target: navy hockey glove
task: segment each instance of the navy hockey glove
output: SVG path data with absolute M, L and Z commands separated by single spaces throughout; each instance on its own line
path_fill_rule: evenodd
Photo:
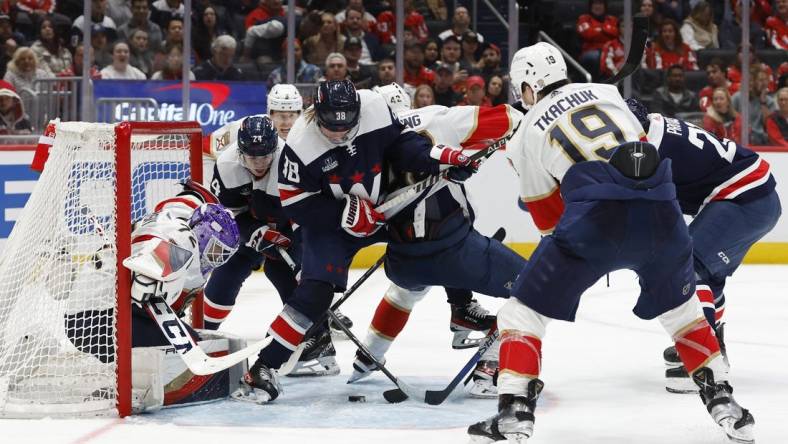
M 261 253 L 268 253 L 270 248 L 275 247 L 280 247 L 286 250 L 291 244 L 291 240 L 278 231 L 274 230 L 267 226 L 262 226 L 257 229 L 251 234 L 250 239 L 246 244 L 249 247 Z
M 477 172 L 480 164 L 479 160 L 473 161 L 460 150 L 448 147 L 444 145 L 435 145 L 430 152 L 430 156 L 445 165 L 450 165 L 453 167 L 448 169 L 447 177 L 450 181 L 458 183 L 465 181 L 473 174 Z
M 345 205 L 341 217 L 342 217 L 340 226 L 349 234 L 356 237 L 366 237 L 375 233 L 385 222 L 385 216 L 375 210 L 372 203 L 355 195 L 345 195 Z

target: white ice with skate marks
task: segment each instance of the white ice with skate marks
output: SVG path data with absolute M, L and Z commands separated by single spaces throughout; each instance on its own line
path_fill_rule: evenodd
M 0 443 L 104 443 L 179 442 L 220 444 L 241 443 L 338 443 L 349 444 L 426 443 L 466 443 L 466 426 L 495 413 L 495 401 L 464 398 L 458 390 L 441 406 L 429 406 L 411 401 L 394 405 L 385 403 L 381 392 L 393 386 L 380 373 L 354 385 L 344 384 L 351 370 L 354 349 L 348 340 L 336 342 L 342 375 L 328 378 L 284 378 L 284 395 L 271 405 L 259 406 L 230 401 L 203 406 L 168 410 L 124 420 L 70 420 L 0 421 Z M 609 289 L 602 280 L 584 295 L 576 324 L 552 322 L 543 345 L 545 390 L 537 408 L 535 434 L 529 443 L 709 444 L 726 442 L 721 431 L 712 421 L 696 395 L 673 395 L 664 391 L 662 351 L 669 342 L 657 321 L 640 321 L 630 311 L 637 297 L 637 281 L 632 273 L 613 273 Z M 788 366 L 788 266 L 744 266 L 727 284 L 726 333 L 736 399 L 756 416 L 756 441 L 760 444 L 785 443 L 788 385 L 785 379 Z M 472 352 L 450 350 L 449 311 L 443 291 L 435 288 L 414 310 L 409 323 L 387 356 L 391 371 L 413 385 L 432 389 L 443 388 Z M 280 308 L 280 300 L 262 273 L 255 273 L 245 285 L 236 307 L 224 327 L 230 332 L 259 339 Z M 354 332 L 363 337 L 376 305 L 389 283 L 379 270 L 342 309 L 355 322 Z M 503 302 L 480 296 L 479 301 L 487 308 L 496 308 Z M 366 395 L 366 403 L 349 403 L 346 397 L 350 395 Z M 351 282 L 362 272 L 352 271 Z

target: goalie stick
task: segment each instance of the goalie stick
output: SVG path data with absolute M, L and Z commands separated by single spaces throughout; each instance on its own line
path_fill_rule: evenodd
M 609 84 L 615 84 L 631 75 L 639 68 L 647 45 L 649 33 L 649 19 L 640 13 L 633 16 L 632 27 L 632 32 L 630 42 L 630 46 L 628 54 L 624 64 L 621 68 L 614 76 L 602 81 L 602 83 Z

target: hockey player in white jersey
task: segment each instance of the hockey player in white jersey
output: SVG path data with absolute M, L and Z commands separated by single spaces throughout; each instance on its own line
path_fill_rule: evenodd
M 518 132 L 508 146 L 508 155 L 520 179 L 520 194 L 539 229 L 546 233 L 513 287 L 509 301 L 499 310 L 497 320 L 501 334 L 498 414 L 469 427 L 468 432 L 474 443 L 505 441 L 523 443 L 533 435 L 535 405 L 544 384 L 539 378 L 542 367 L 541 345 L 550 319 L 573 321 L 582 293 L 608 271 L 623 268 L 633 269 L 640 277 L 641 293 L 633 312 L 643 319 L 657 318 L 674 340 L 679 356 L 701 390 L 701 399 L 714 420 L 734 442 L 752 443 L 752 416 L 735 402 L 717 340 L 692 293 L 694 282 L 689 235 L 678 208 L 668 159 L 661 162 L 656 147 L 639 142 L 645 133 L 613 85 L 571 84 L 567 79 L 565 62 L 558 49 L 544 42 L 518 50 L 512 59 L 511 81 L 528 111 Z M 566 187 L 564 198 L 558 191 L 562 182 Z M 646 174 L 640 163 L 649 163 L 650 171 Z M 564 199 L 569 203 L 564 218 Z
M 476 263 L 471 267 L 464 267 L 455 261 L 433 260 L 447 270 L 447 275 L 462 275 L 456 269 L 485 269 L 487 264 L 496 263 L 497 272 L 482 274 L 473 288 L 481 293 L 506 298 L 508 293 L 505 283 L 513 280 L 526 261 L 495 240 L 484 238 L 469 226 L 475 216 L 461 184 L 449 183 L 442 194 L 422 200 L 404 221 L 397 217 L 389 232 L 414 233 L 410 239 L 406 234 L 393 236 L 394 242 L 389 243 L 387 271 L 393 282 L 378 306 L 367 333 L 366 345 L 379 360 L 384 361 L 384 355 L 404 326 L 413 307 L 430 289 L 429 283 L 442 277 L 428 266 L 424 266 L 420 275 L 413 273 L 401 273 L 399 268 L 409 271 L 420 265 L 417 258 L 427 256 L 426 245 L 436 245 L 428 252 L 434 256 L 449 251 L 448 255 L 459 256 L 456 244 L 463 243 Z M 450 108 L 437 105 L 411 110 L 407 95 L 398 84 L 392 84 L 375 89 L 382 95 L 403 125 L 435 143 L 466 148 L 477 148 L 511 135 L 519 113 L 507 105 L 492 107 L 461 106 Z M 459 283 L 458 279 L 446 279 L 446 290 L 452 309 L 451 330 L 467 339 L 470 330 L 489 331 L 495 319 L 475 301 L 470 290 L 450 284 Z M 483 355 L 474 372 L 469 394 L 475 397 L 496 397 L 497 393 L 493 382 L 498 365 L 498 345 L 492 347 Z M 463 229 L 470 234 L 460 241 L 455 240 L 449 245 L 442 245 L 443 239 L 453 237 L 434 228 L 464 218 Z M 364 354 L 357 353 L 350 382 L 354 382 L 369 375 L 376 367 Z M 453 205 L 465 215 L 458 218 L 451 216 Z M 488 283 L 482 283 L 484 276 L 490 278 Z

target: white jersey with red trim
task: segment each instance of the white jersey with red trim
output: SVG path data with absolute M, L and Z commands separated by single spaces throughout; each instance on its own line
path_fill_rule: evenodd
M 536 103 L 523 118 L 522 124 L 508 144 L 507 154 L 520 179 L 520 196 L 527 206 L 538 229 L 544 233 L 551 233 L 563 211 L 559 186 L 567 170 L 575 163 L 588 160 L 608 160 L 612 153 L 612 149 L 625 142 L 641 140 L 645 135 L 641 125 L 630 111 L 615 86 L 602 84 L 575 83 L 560 87 Z

